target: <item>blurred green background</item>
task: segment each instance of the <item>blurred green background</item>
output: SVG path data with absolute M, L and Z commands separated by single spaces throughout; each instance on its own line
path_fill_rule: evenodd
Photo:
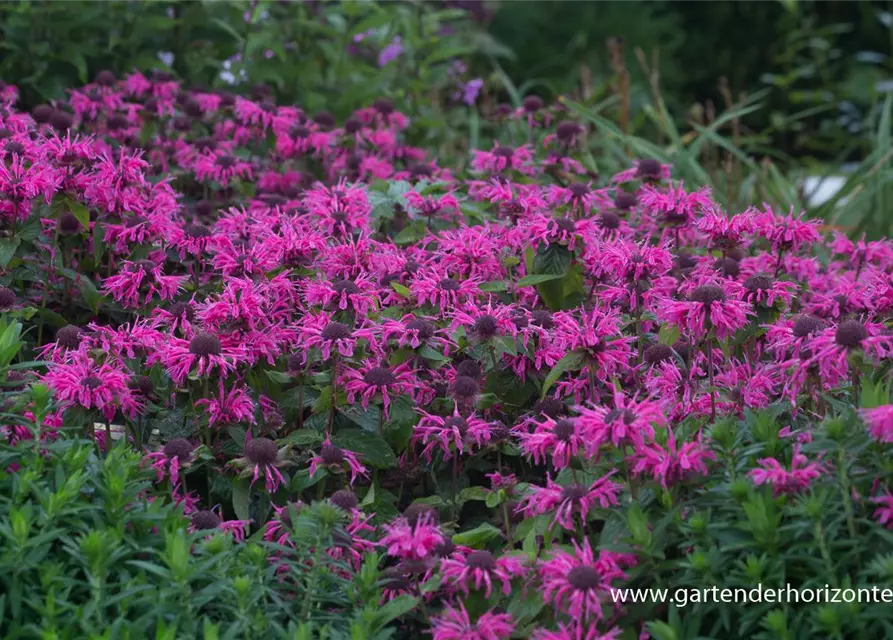
M 526 94 L 560 102 L 602 135 L 592 138 L 591 166 L 602 174 L 628 165 L 632 156 L 650 155 L 673 162 L 688 184 L 711 186 L 729 208 L 766 200 L 782 206 L 805 206 L 855 234 L 892 232 L 893 170 L 890 151 L 893 113 L 893 3 L 884 1 L 675 1 L 605 0 L 597 2 L 546 0 L 335 2 L 274 0 L 163 2 L 43 2 L 19 0 L 0 3 L 0 79 L 19 87 L 23 109 L 66 96 L 66 90 L 88 83 L 103 68 L 119 74 L 157 69 L 172 73 L 190 87 L 221 87 L 298 104 L 310 111 L 327 110 L 342 118 L 380 96 L 388 96 L 413 119 L 413 142 L 436 149 L 441 159 L 466 157 L 468 148 L 488 144 L 498 132 L 490 117 L 500 102 L 517 107 Z M 819 205 L 804 186 L 804 177 L 827 185 L 829 177 L 846 183 Z M 479 78 L 484 87 L 466 103 L 467 87 Z M 396 54 L 383 65 L 380 57 L 389 45 Z

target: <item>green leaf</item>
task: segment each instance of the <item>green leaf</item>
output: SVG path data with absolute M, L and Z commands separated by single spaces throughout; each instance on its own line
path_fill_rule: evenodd
M 322 433 L 314 429 L 300 429 L 291 433 L 285 437 L 277 441 L 279 445 L 292 444 L 301 447 L 311 447 L 322 442 L 324 438 Z
M 427 231 L 427 227 L 423 221 L 417 221 L 401 230 L 394 239 L 394 243 L 399 245 L 410 244 L 417 242 L 423 238 Z
M 385 440 L 377 434 L 358 429 L 349 429 L 338 432 L 333 438 L 333 443 L 339 447 L 362 455 L 363 462 L 379 468 L 389 468 L 395 466 L 397 462 L 396 456 L 391 448 Z
M 243 520 L 250 520 L 249 508 L 250 504 L 250 481 L 246 478 L 235 478 L 233 481 L 233 486 L 232 505 L 238 519 Z
M 564 274 L 534 274 L 526 276 L 520 279 L 517 284 L 518 287 L 532 286 L 554 280 L 557 280 L 562 278 Z
M 80 223 L 84 230 L 89 230 L 90 216 L 88 209 L 84 205 L 79 202 L 71 200 L 70 203 L 71 211 Z
M 418 601 L 417 597 L 404 594 L 390 600 L 384 605 L 377 607 L 376 622 L 381 628 L 399 617 L 406 615 L 416 607 Z
M 507 291 L 509 286 L 508 282 L 504 280 L 494 281 L 484 283 L 478 288 L 483 292 L 498 292 Z
M 457 500 L 460 504 L 465 502 L 474 500 L 481 501 L 486 500 L 489 494 L 489 493 L 484 487 L 478 486 L 472 486 L 464 489 L 457 495 Z
M 679 339 L 681 335 L 680 329 L 676 325 L 670 324 L 661 326 L 658 336 L 659 340 L 659 343 L 663 345 L 670 346 L 674 345 Z
M 10 239 L 0 239 L 0 267 L 5 269 L 14 255 L 21 242 L 20 239 L 17 237 Z
M 104 226 L 99 222 L 94 223 L 92 239 L 92 248 L 94 260 L 94 264 L 98 267 L 101 261 L 105 251 L 104 234 Z
M 472 530 L 456 534 L 452 538 L 454 543 L 458 545 L 474 548 L 482 548 L 490 541 L 503 535 L 500 530 L 492 525 L 484 523 Z
M 427 346 L 421 348 L 419 353 L 422 357 L 428 360 L 432 360 L 436 362 L 446 362 L 450 361 L 450 356 L 445 356 L 441 353 Z
M 556 364 L 545 378 L 541 392 L 541 398 L 544 398 L 551 387 L 564 372 L 571 370 L 576 370 L 580 368 L 583 362 L 583 354 L 576 352 L 571 352 L 567 354 Z
M 92 309 L 94 313 L 98 313 L 99 308 L 104 296 L 100 294 L 93 282 L 87 277 L 80 274 L 78 282 L 81 294 L 88 306 Z
M 395 281 L 391 281 L 390 285 L 392 289 L 402 296 L 407 298 L 411 297 L 411 291 L 405 286 Z

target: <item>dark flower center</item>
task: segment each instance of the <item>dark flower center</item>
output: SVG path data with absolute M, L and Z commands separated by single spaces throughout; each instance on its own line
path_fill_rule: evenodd
M 82 380 L 82 385 L 88 388 L 93 389 L 100 387 L 103 383 L 101 379 L 95 376 L 88 376 Z
M 14 292 L 10 289 L 6 287 L 0 287 L 0 309 L 6 309 L 10 308 L 16 304 L 16 298 Z
M 321 335 L 323 339 L 332 341 L 347 338 L 351 336 L 351 332 L 348 326 L 339 322 L 330 322 L 325 326 L 321 332 Z
M 148 223 L 149 219 L 143 216 L 138 215 L 134 215 L 126 218 L 124 222 L 126 227 L 131 228 L 135 227 L 141 224 Z
M 494 557 L 489 551 L 483 550 L 478 550 L 470 553 L 466 559 L 466 564 L 469 568 L 487 571 L 491 571 L 496 568 L 496 561 Z
M 360 292 L 358 285 L 354 282 L 350 280 L 341 280 L 336 282 L 332 283 L 332 289 L 339 294 L 356 294 Z
M 458 376 L 453 385 L 453 393 L 455 397 L 465 399 L 474 398 L 479 392 L 479 385 L 474 379 L 468 376 Z
M 479 363 L 472 359 L 465 359 L 456 366 L 456 371 L 458 376 L 466 376 L 476 380 L 481 374 L 481 367 Z
M 648 347 L 644 352 L 643 357 L 645 362 L 649 364 L 654 364 L 671 359 L 673 355 L 673 351 L 669 346 L 662 344 L 655 344 Z
M 554 434 L 557 439 L 564 442 L 570 442 L 575 430 L 573 421 L 567 419 L 557 420 L 554 429 Z
M 455 428 L 463 438 L 466 434 L 468 430 L 468 422 L 461 417 L 451 416 L 444 420 L 444 428 L 449 429 Z
M 53 106 L 42 104 L 34 107 L 31 112 L 32 116 L 36 122 L 41 124 L 49 122 L 53 112 Z
M 362 124 L 358 119 L 354 118 L 348 118 L 344 124 L 344 129 L 346 133 L 351 134 L 355 133 L 361 130 Z
M 25 150 L 24 144 L 16 141 L 11 141 L 6 143 L 4 149 L 8 154 L 12 154 L 23 155 Z
M 597 588 L 601 581 L 601 576 L 597 569 L 587 566 L 579 566 L 572 569 L 567 576 L 568 583 L 577 590 L 582 591 L 589 591 Z
M 190 224 L 185 227 L 184 231 L 188 237 L 196 239 L 209 237 L 213 234 L 210 229 L 202 225 L 194 224 Z
M 604 211 L 600 217 L 600 224 L 604 229 L 613 230 L 619 228 L 621 221 L 620 217 L 616 214 L 609 211 Z
M 444 278 L 439 281 L 439 286 L 441 290 L 448 291 L 458 291 L 460 288 L 460 283 L 450 278 Z
M 372 368 L 364 374 L 364 382 L 369 385 L 380 386 L 386 386 L 394 384 L 395 380 L 396 380 L 394 375 L 387 367 L 375 367 Z
M 558 139 L 566 142 L 572 139 L 581 132 L 581 128 L 577 123 L 570 121 L 563 121 L 556 126 L 556 135 Z
M 746 279 L 743 284 L 745 288 L 751 291 L 766 291 L 770 289 L 773 283 L 772 278 L 766 275 L 761 274 L 757 274 Z
M 189 462 L 192 456 L 193 446 L 186 438 L 176 438 L 167 442 L 163 449 L 164 456 L 169 459 L 178 458 L 181 463 Z
M 335 117 L 331 113 L 326 111 L 322 111 L 314 115 L 313 118 L 314 122 L 315 122 L 322 127 L 327 128 L 333 127 L 335 124 Z
M 421 340 L 426 340 L 434 336 L 435 328 L 431 322 L 421 319 L 412 319 L 406 325 L 408 330 L 415 331 Z
M 511 147 L 503 146 L 499 146 L 492 152 L 494 156 L 500 157 L 508 159 L 512 158 L 515 150 Z
M 584 485 L 577 483 L 573 483 L 573 484 L 563 487 L 562 492 L 562 500 L 578 501 L 584 498 L 588 492 L 588 488 Z
M 58 345 L 67 349 L 74 349 L 78 347 L 82 338 L 83 330 L 77 326 L 71 325 L 66 325 L 58 330 L 56 334 L 56 342 Z
M 548 397 L 537 402 L 533 410 L 539 412 L 553 419 L 566 413 L 566 407 L 564 402 L 555 398 Z
M 609 423 L 613 422 L 619 419 L 623 420 L 624 424 L 629 425 L 633 423 L 636 419 L 635 413 L 631 409 L 615 408 L 607 414 L 605 420 Z
M 192 526 L 197 530 L 208 530 L 215 529 L 220 525 L 221 521 L 219 517 L 214 512 L 207 510 L 195 512 L 192 517 Z
M 522 102 L 524 110 L 530 113 L 535 112 L 539 110 L 543 107 L 543 100 L 538 96 L 532 95 L 524 98 L 523 102 Z
M 642 159 L 637 164 L 636 172 L 637 176 L 642 177 L 655 178 L 660 176 L 661 170 L 661 163 L 654 159 Z
M 342 489 L 335 492 L 330 498 L 333 504 L 347 511 L 351 511 L 357 508 L 358 504 L 357 496 L 351 491 L 346 489 Z
M 219 339 L 215 336 L 205 332 L 201 332 L 194 336 L 190 342 L 189 349 L 191 353 L 197 356 L 202 357 L 213 355 L 219 355 L 222 349 Z
M 430 505 L 422 503 L 408 505 L 403 514 L 409 523 L 414 526 L 420 519 L 425 518 L 432 523 L 436 523 L 439 519 L 436 509 Z
M 615 196 L 615 207 L 620 210 L 629 210 L 637 204 L 637 199 L 636 194 L 622 191 Z
M 849 348 L 857 347 L 870 335 L 864 324 L 855 319 L 841 321 L 836 331 L 835 338 L 838 345 Z
M 444 537 L 441 543 L 438 544 L 433 550 L 434 555 L 438 557 L 444 557 L 448 556 L 454 552 L 456 548 L 455 543 L 448 537 Z
M 725 277 L 733 278 L 737 276 L 740 271 L 740 266 L 738 262 L 731 258 L 723 258 L 718 260 L 714 264 L 714 268 L 718 271 Z
M 704 304 L 708 304 L 714 302 L 725 301 L 725 293 L 721 287 L 714 285 L 703 285 L 693 290 L 689 297 L 689 301 L 698 302 Z
M 344 453 L 339 447 L 329 444 L 323 444 L 320 452 L 320 456 L 327 465 L 340 464 L 344 461 Z
M 818 331 L 822 330 L 825 326 L 825 322 L 816 316 L 808 315 L 800 315 L 793 325 L 792 332 L 795 337 L 802 338 L 806 337 Z
M 568 218 L 559 218 L 554 220 L 555 224 L 562 230 L 568 233 L 574 233 L 576 229 L 576 225 L 574 221 Z
M 591 192 L 589 188 L 586 184 L 578 183 L 571 183 L 568 188 L 575 198 L 580 198 Z
M 278 457 L 278 449 L 274 441 L 267 438 L 255 438 L 246 443 L 244 449 L 244 454 L 252 463 L 262 466 L 273 465 L 276 461 Z
M 394 105 L 392 101 L 388 99 L 384 98 L 378 98 L 373 103 L 373 108 L 379 113 L 383 115 L 388 115 L 394 111 Z
M 236 164 L 236 158 L 232 156 L 228 155 L 224 155 L 217 158 L 216 164 L 223 168 L 229 168 Z
M 66 235 L 70 235 L 78 232 L 81 228 L 80 222 L 74 214 L 70 212 L 65 212 L 60 215 L 58 223 L 60 232 Z M 9 145 L 6 146 L 7 150 L 9 149 Z
M 497 330 L 497 321 L 493 316 L 487 315 L 482 315 L 475 320 L 472 331 L 482 339 L 488 339 L 494 336 Z
M 132 391 L 148 398 L 154 393 L 154 384 L 150 378 L 146 376 L 138 376 L 128 381 L 128 388 Z
M 543 310 L 536 310 L 531 313 L 533 324 L 548 330 L 554 326 L 552 315 L 549 311 Z
M 184 316 L 190 321 L 194 319 L 195 315 L 194 309 L 190 303 L 184 302 L 178 302 L 171 305 L 169 311 L 170 314 L 176 317 Z

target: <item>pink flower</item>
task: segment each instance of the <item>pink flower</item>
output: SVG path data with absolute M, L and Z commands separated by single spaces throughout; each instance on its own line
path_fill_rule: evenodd
M 156 482 L 162 482 L 166 475 L 170 476 L 171 486 L 176 487 L 180 484 L 180 470 L 195 460 L 196 453 L 199 447 L 188 440 L 183 438 L 175 438 L 167 442 L 162 450 L 150 453 L 145 456 L 145 460 L 151 462 L 151 466 L 156 472 Z
M 234 425 L 244 422 L 255 424 L 254 409 L 254 402 L 248 393 L 245 385 L 235 385 L 228 392 L 224 387 L 223 380 L 218 380 L 218 395 L 200 399 L 194 403 L 196 407 L 207 407 L 209 427 L 217 427 L 229 425 Z
M 618 640 L 622 632 L 621 628 L 615 627 L 604 633 L 600 632 L 595 625 L 587 624 L 578 621 L 567 625 L 559 622 L 557 630 L 538 629 L 534 630 L 531 640 Z M 639 635 L 640 640 L 648 640 L 649 636 L 646 635 L 644 639 Z
M 422 410 L 418 410 L 422 417 L 414 429 L 412 437 L 414 441 L 419 441 L 426 445 L 422 453 L 430 463 L 433 451 L 438 448 L 442 451 L 444 460 L 450 459 L 454 449 L 459 455 L 485 447 L 491 440 L 492 424 L 477 417 L 473 413 L 466 418 L 461 416 L 456 406 L 452 415 L 448 417 L 443 417 L 430 414 Z
M 784 251 L 796 253 L 804 246 L 820 241 L 822 237 L 820 232 L 821 222 L 817 220 L 802 220 L 799 215 L 794 217 L 793 207 L 786 218 L 776 214 L 768 205 L 764 205 L 764 212 L 755 214 L 753 218 L 756 232 L 770 241 L 773 251 L 777 253 Z
M 635 564 L 635 557 L 601 550 L 596 558 L 587 538 L 581 546 L 577 541 L 573 541 L 573 552 L 554 550 L 548 560 L 541 563 L 539 571 L 543 584 L 543 596 L 556 610 L 569 615 L 576 620 L 599 620 L 603 618 L 602 600 L 610 600 L 609 592 L 615 580 L 627 578 L 621 566 Z
M 244 180 L 251 180 L 253 176 L 253 170 L 251 164 L 222 151 L 199 155 L 195 163 L 195 177 L 200 182 L 214 181 L 226 188 L 235 177 Z
M 786 493 L 797 493 L 807 488 L 812 481 L 820 476 L 824 471 L 824 467 L 818 462 L 809 462 L 806 456 L 800 452 L 800 444 L 794 446 L 790 470 L 785 469 L 779 461 L 773 458 L 762 458 L 757 461 L 761 468 L 750 470 L 749 475 L 757 486 L 766 483 L 773 485 L 775 495 Z
M 343 386 L 347 393 L 349 402 L 353 402 L 359 396 L 362 407 L 366 410 L 374 398 L 380 395 L 385 419 L 389 419 L 389 409 L 391 402 L 391 394 L 409 394 L 419 386 L 414 371 L 405 363 L 392 368 L 385 366 L 377 366 L 373 363 L 366 363 L 358 369 L 348 368 L 344 374 L 345 380 Z
M 490 598 L 494 582 L 501 583 L 503 595 L 509 595 L 511 591 L 511 579 L 526 575 L 528 571 L 518 556 L 506 555 L 496 557 L 487 550 L 475 550 L 466 555 L 458 554 L 441 559 L 440 571 L 447 584 L 455 586 L 468 597 L 470 587 L 480 591 L 483 587 L 485 597 Z
M 575 531 L 574 515 L 579 515 L 583 523 L 587 522 L 589 513 L 597 504 L 604 509 L 618 505 L 618 493 L 623 487 L 609 479 L 617 471 L 613 471 L 598 479 L 588 486 L 578 483 L 574 483 L 564 486 L 558 485 L 549 477 L 545 488 L 532 486 L 533 492 L 523 498 L 517 509 L 528 517 L 554 512 L 556 522 L 569 531 Z
M 579 414 L 578 422 L 583 433 L 589 455 L 595 455 L 602 445 L 609 442 L 615 447 L 653 440 L 654 436 L 654 425 L 666 426 L 667 420 L 663 406 L 659 402 L 649 401 L 638 401 L 629 398 L 618 392 L 614 394 L 614 409 L 598 405 L 592 408 L 576 407 Z
M 660 302 L 658 308 L 658 316 L 662 319 L 677 325 L 685 335 L 694 339 L 702 339 L 713 329 L 717 337 L 722 340 L 728 337 L 747 324 L 749 315 L 755 314 L 750 304 L 739 300 L 730 299 L 723 284 L 703 284 L 692 289 L 685 301 L 665 299 Z
M 263 475 L 265 482 L 265 487 L 268 493 L 274 494 L 286 481 L 278 467 L 288 464 L 284 456 L 284 449 L 280 450 L 272 439 L 264 438 L 251 438 L 247 433 L 242 457 L 232 460 L 230 464 L 242 469 L 242 475 L 251 475 L 251 486 Z
M 206 332 L 198 332 L 189 341 L 173 337 L 159 345 L 159 349 L 149 357 L 149 364 L 161 362 L 174 382 L 181 385 L 192 370 L 199 377 L 207 376 L 214 372 L 224 376 L 235 369 L 236 361 L 246 353 L 243 346 L 235 347 L 223 344 L 216 335 Z
M 893 405 L 884 405 L 874 408 L 861 410 L 861 414 L 868 427 L 869 432 L 872 438 L 877 441 L 883 443 L 893 443 Z
M 136 263 L 128 261 L 123 261 L 118 274 L 105 279 L 104 287 L 113 297 L 116 301 L 127 307 L 137 307 L 149 304 L 156 295 L 163 300 L 172 300 L 183 287 L 187 277 L 183 276 L 166 276 L 162 274 L 162 265 L 150 260 L 142 260 Z
M 321 446 L 320 453 L 312 458 L 309 467 L 309 473 L 312 478 L 320 467 L 328 469 L 330 472 L 343 473 L 346 464 L 351 476 L 350 484 L 353 485 L 359 475 L 368 477 L 368 469 L 360 463 L 357 454 L 348 450 L 333 445 L 328 436 Z
M 537 423 L 532 431 L 527 431 L 523 426 L 515 429 L 521 450 L 527 455 L 531 456 L 536 464 L 545 464 L 551 456 L 553 468 L 557 470 L 570 466 L 572 459 L 587 448 L 587 440 L 588 432 L 583 426 L 580 420 L 574 418 L 554 420 L 547 416 L 542 423 Z
M 884 488 L 884 495 L 874 497 L 870 500 L 879 506 L 874 512 L 873 517 L 882 525 L 889 529 L 893 528 L 893 497 L 888 489 Z
M 191 514 L 191 523 L 188 530 L 193 533 L 200 533 L 209 535 L 219 530 L 232 534 L 234 539 L 238 542 L 243 542 L 246 537 L 246 531 L 251 522 L 240 520 L 222 521 L 221 517 L 213 510 L 198 510 Z
M 504 172 L 508 169 L 512 169 L 526 175 L 534 174 L 533 157 L 530 148 L 526 145 L 516 148 L 500 145 L 494 141 L 494 147 L 490 152 L 478 150 L 473 151 L 473 156 L 471 166 L 476 171 L 482 172 L 499 173 Z
M 134 396 L 128 385 L 131 376 L 121 365 L 111 358 L 101 362 L 94 360 L 85 349 L 74 352 L 64 363 L 53 363 L 42 379 L 54 392 L 55 396 L 61 407 L 68 408 L 76 405 L 89 409 L 97 409 L 109 422 L 113 419 L 119 408 L 126 417 L 134 418 L 142 406 L 142 401 Z
M 702 444 L 700 433 L 696 439 L 678 446 L 672 427 L 667 429 L 667 442 L 665 446 L 654 443 L 641 442 L 636 444 L 632 458 L 633 464 L 632 473 L 639 475 L 648 473 L 666 489 L 670 483 L 675 483 L 693 475 L 704 475 L 708 474 L 707 461 L 715 459 L 715 455 Z
M 506 640 L 510 638 L 515 628 L 511 615 L 507 613 L 496 613 L 489 611 L 482 614 L 476 621 L 472 622 L 464 606 L 460 603 L 458 609 L 447 604 L 440 616 L 432 616 L 431 620 L 433 640 Z
M 387 524 L 382 525 L 383 534 L 380 539 L 378 544 L 386 549 L 387 554 L 405 560 L 418 560 L 432 556 L 447 538 L 428 515 L 417 518 L 413 524 L 406 517 L 400 517 Z

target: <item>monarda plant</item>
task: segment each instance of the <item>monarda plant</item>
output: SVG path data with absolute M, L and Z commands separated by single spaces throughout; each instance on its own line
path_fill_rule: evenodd
M 893 435 L 889 380 L 893 350 L 893 242 L 852 240 L 799 212 L 778 212 L 769 205 L 724 212 L 706 189 L 692 190 L 673 178 L 673 166 L 642 158 L 616 176 L 598 176 L 588 148 L 598 131 L 535 97 L 487 115 L 495 138 L 459 166 L 445 166 L 406 135 L 412 116 L 384 97 L 339 123 L 330 113 L 185 87 L 169 76 L 134 73 L 72 90 L 69 102 L 17 112 L 14 91 L 5 89 L 0 141 L 1 304 L 7 320 L 21 324 L 23 351 L 8 361 L 4 483 L 21 488 L 32 476 L 13 459 L 26 449 L 39 459 L 56 439 L 87 438 L 92 466 L 136 452 L 150 481 L 119 508 L 140 509 L 147 499 L 170 505 L 189 535 L 261 547 L 271 601 L 290 604 L 266 633 L 315 633 L 306 625 L 330 624 L 333 634 L 454 640 L 742 637 L 881 637 L 893 629 L 893 614 L 881 603 L 832 604 L 634 601 L 617 597 L 618 588 L 871 587 L 893 577 L 891 469 L 887 454 Z M 23 633 L 32 619 L 6 599 L 4 632 Z M 194 629 L 199 613 L 215 625 L 228 620 L 226 611 L 203 608 L 176 613 Z M 130 565 L 137 583 L 153 571 L 141 561 Z M 35 414 L 34 389 L 52 394 Z M 161 634 L 162 617 L 148 622 Z

